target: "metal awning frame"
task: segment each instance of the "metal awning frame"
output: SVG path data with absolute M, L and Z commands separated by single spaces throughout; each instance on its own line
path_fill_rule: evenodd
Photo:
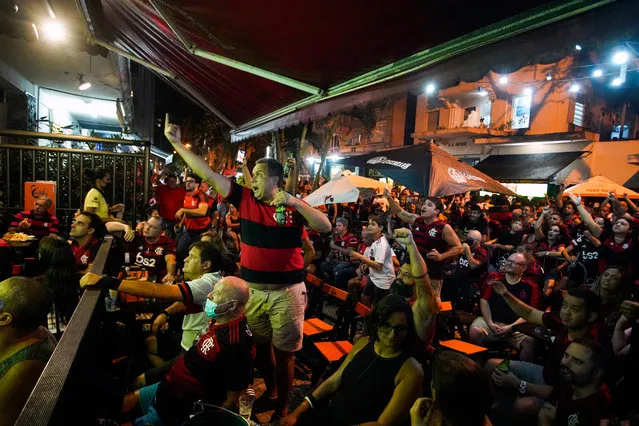
M 238 126 L 202 96 L 184 80 L 179 80 L 177 75 L 110 44 L 96 38 L 83 0 L 76 0 L 77 6 L 83 17 L 83 23 L 90 41 L 142 65 L 177 83 L 180 88 L 231 127 L 232 141 L 239 141 L 245 139 L 240 134 L 263 124 L 319 102 L 343 95 L 404 76 L 476 49 L 592 10 L 614 2 L 616 0 L 574 0 L 562 3 L 542 6 L 428 49 L 422 51 L 400 60 L 328 88 L 324 89 L 204 50 L 191 43 L 182 35 L 173 21 L 164 11 L 157 0 L 148 0 L 187 51 L 194 55 L 271 80 L 308 93 L 312 95 Z

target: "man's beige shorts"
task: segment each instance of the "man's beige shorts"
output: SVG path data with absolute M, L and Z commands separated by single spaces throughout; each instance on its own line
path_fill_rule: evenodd
M 304 314 L 307 303 L 307 293 L 305 284 L 303 283 L 294 284 L 282 289 L 274 290 L 259 290 L 251 288 L 245 312 L 250 326 L 253 332 L 256 345 L 260 345 L 272 340 L 274 347 L 282 351 L 294 352 L 302 348 Z
M 471 325 L 471 327 L 475 327 L 483 330 L 486 336 L 486 340 L 489 342 L 495 342 L 503 340 L 507 341 L 511 345 L 520 350 L 522 342 L 526 339 L 532 339 L 532 338 L 522 333 L 515 331 L 511 334 L 507 336 L 503 337 L 496 335 L 488 326 L 484 318 L 480 316 L 475 319 Z M 495 322 L 496 326 L 497 325 L 503 326 L 508 325 L 503 323 Z

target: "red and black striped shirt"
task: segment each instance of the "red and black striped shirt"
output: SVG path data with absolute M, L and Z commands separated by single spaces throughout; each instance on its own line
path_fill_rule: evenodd
M 302 248 L 303 218 L 295 209 L 287 207 L 287 220 L 285 225 L 278 225 L 275 219 L 276 207 L 259 201 L 254 196 L 252 190 L 233 182 L 228 200 L 237 207 L 240 217 L 240 228 L 242 237 L 240 262 L 242 278 L 249 282 L 258 283 L 283 284 L 293 284 L 302 282 L 305 278 L 304 261 L 302 254 Z
M 48 213 L 40 217 L 36 217 L 33 210 L 31 211 L 24 211 L 16 214 L 13 221 L 11 222 L 10 227 L 19 227 L 20 222 L 26 218 L 30 223 L 30 227 L 22 232 L 40 239 L 52 233 L 59 234 L 59 222 L 58 218 Z

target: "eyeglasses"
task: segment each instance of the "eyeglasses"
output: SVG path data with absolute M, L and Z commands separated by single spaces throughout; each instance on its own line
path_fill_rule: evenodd
M 516 262 L 512 260 L 509 259 L 504 263 L 509 264 L 515 264 L 521 266 L 528 266 L 524 263 L 522 263 Z
M 393 326 L 393 325 L 389 323 L 385 323 L 381 325 L 380 325 L 378 329 L 384 334 L 389 334 L 393 329 L 395 334 L 399 336 L 403 336 L 407 335 L 409 328 L 405 325 L 397 325 Z

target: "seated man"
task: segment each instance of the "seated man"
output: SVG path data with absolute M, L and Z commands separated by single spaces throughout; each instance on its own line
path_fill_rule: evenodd
M 224 408 L 234 409 L 239 393 L 251 385 L 253 378 L 253 362 L 255 350 L 252 335 L 244 313 L 245 305 L 249 298 L 249 287 L 245 281 L 236 277 L 225 277 L 216 284 L 214 290 L 207 296 L 205 312 L 210 321 L 208 328 L 199 337 L 198 342 L 185 353 L 180 355 L 161 382 L 145 387 L 125 396 L 123 404 L 123 412 L 130 412 L 134 409 L 140 409 L 143 415 L 135 420 L 134 425 L 174 425 L 181 424 L 189 418 L 194 402 L 202 400 Z
M 30 211 L 24 211 L 16 214 L 13 221 L 9 224 L 9 231 L 20 232 L 35 236 L 38 240 L 50 234 L 59 234 L 59 223 L 58 218 L 48 213 L 48 209 L 52 206 L 52 200 L 45 196 L 40 196 L 35 203 L 35 208 Z
M 191 245 L 188 256 L 185 260 L 183 271 L 186 282 L 175 285 L 166 285 L 145 281 L 120 280 L 112 277 L 105 277 L 91 273 L 86 274 L 80 281 L 81 288 L 99 284 L 114 290 L 141 297 L 171 300 L 178 301 L 159 314 L 153 324 L 153 330 L 159 329 L 167 320 L 169 316 L 184 311 L 188 314 L 184 317 L 182 328 L 183 332 L 181 346 L 185 351 L 192 347 L 194 341 L 200 333 L 208 325 L 208 319 L 202 310 L 207 300 L 207 296 L 221 277 L 219 271 L 223 262 L 222 257 L 213 244 L 209 242 L 198 242 Z
M 538 426 L 580 425 L 599 426 L 604 421 L 609 421 L 611 414 L 611 399 L 608 389 L 604 383 L 604 372 L 607 355 L 606 351 L 601 345 L 591 340 L 586 339 L 572 341 L 566 349 L 559 368 L 560 382 L 553 389 L 550 400 L 545 403 L 538 414 Z
M 71 229 L 69 234 L 71 238 L 71 245 L 79 271 L 85 271 L 95 258 L 99 249 L 101 244 L 100 240 L 105 236 L 106 229 L 102 220 L 97 214 L 82 211 L 74 219 L 71 225 Z
M 564 299 L 559 315 L 555 312 L 544 312 L 527 305 L 508 291 L 505 284 L 499 281 L 493 281 L 491 285 L 493 293 L 499 295 L 516 315 L 531 323 L 548 329 L 556 336 L 553 341 L 547 361 L 543 365 L 539 365 L 521 361 L 510 361 L 509 372 L 505 373 L 494 368 L 501 362 L 500 358 L 487 360 L 486 367 L 489 371 L 493 371 L 493 379 L 496 385 L 501 389 L 499 400 L 503 404 L 505 399 L 511 402 L 511 398 L 505 398 L 504 391 L 518 395 L 512 407 L 515 414 L 523 418 L 537 415 L 545 400 L 550 398 L 553 388 L 559 381 L 561 361 L 564 355 L 565 350 L 572 340 L 596 337 L 595 323 L 597 319 L 599 308 L 599 299 L 596 294 L 583 288 L 575 288 L 570 290 Z
M 508 306 L 501 297 L 493 292 L 495 282 L 504 284 L 511 295 L 529 306 L 537 306 L 539 299 L 539 290 L 537 285 L 524 278 L 523 274 L 527 265 L 524 255 L 517 253 L 511 255 L 504 266 L 504 273 L 492 273 L 488 275 L 482 287 L 482 295 L 480 301 L 480 309 L 482 316 L 477 317 L 470 327 L 469 340 L 474 343 L 484 345 L 500 340 L 505 340 L 521 351 L 519 359 L 530 362 L 534 361 L 534 349 L 535 343 L 534 339 L 514 330 L 515 326 L 526 322 L 525 318 L 518 317 Z
M 487 271 L 487 262 L 488 254 L 481 244 L 482 238 L 482 234 L 476 230 L 472 230 L 468 232 L 465 242 L 462 245 L 463 249 L 462 253 L 455 263 L 455 267 L 453 271 L 447 278 L 446 282 L 455 281 L 450 285 L 443 287 L 442 292 L 444 300 L 452 300 L 457 301 L 467 297 L 470 299 L 475 300 L 476 289 L 475 285 L 478 285 L 482 276 Z
M 332 250 L 325 261 L 319 266 L 324 278 L 329 282 L 340 287 L 345 288 L 344 278 L 348 279 L 352 278 L 355 274 L 356 265 L 350 259 L 350 251 L 356 251 L 359 245 L 359 242 L 356 236 L 348 231 L 348 220 L 339 216 L 336 220 L 334 231 L 334 239 L 330 246 Z
M 141 235 L 137 235 L 132 242 L 127 245 L 125 255 L 125 263 L 132 263 L 144 267 L 149 268 L 149 273 L 154 276 L 163 283 L 171 283 L 175 280 L 177 267 L 175 250 L 176 246 L 175 241 L 163 235 L 164 225 L 164 220 L 159 216 L 151 216 L 146 221 Z
M 13 425 L 35 385 L 56 345 L 55 337 L 41 324 L 46 324 L 47 316 L 53 301 L 53 294 L 42 282 L 22 277 L 14 277 L 0 282 L 0 425 L 5 426 Z

